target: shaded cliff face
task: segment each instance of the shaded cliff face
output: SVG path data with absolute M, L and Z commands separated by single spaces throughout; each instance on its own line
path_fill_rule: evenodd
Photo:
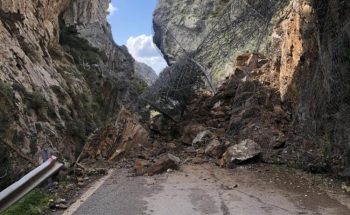
M 350 2 L 341 0 L 331 1 L 326 0 L 322 1 L 291 1 L 291 10 L 275 29 L 274 52 L 271 53 L 274 61 L 273 69 L 279 76 L 279 87 L 282 101 L 293 111 L 293 122 L 296 126 L 296 132 L 302 135 L 303 139 L 295 142 L 297 148 L 308 148 L 305 153 L 310 154 L 308 160 L 323 165 L 349 167 L 350 161 L 349 129 L 350 105 L 349 91 L 350 87 L 350 62 L 349 58 L 350 34 Z
M 12 173 L 1 179 L 1 187 L 38 163 L 44 153 L 55 154 L 69 161 L 73 161 L 85 142 L 86 136 L 111 117 L 116 114 L 122 104 L 132 109 L 136 109 L 137 91 L 139 80 L 134 77 L 134 60 L 125 48 L 115 45 L 112 39 L 110 27 L 106 21 L 107 9 L 109 0 L 72 1 L 68 0 L 48 1 L 50 0 L 28 1 L 1 0 L 0 5 L 0 67 L 1 72 L 0 81 L 0 157 L 1 161 L 0 174 Z
M 194 56 L 195 60 L 211 71 L 214 81 L 220 80 L 229 73 L 229 68 L 232 67 L 232 59 L 234 59 L 240 54 L 247 52 L 256 52 L 267 53 L 268 46 L 271 37 L 272 29 L 288 4 L 288 0 L 265 0 L 261 1 L 251 0 L 212 0 L 174 1 L 160 0 L 154 13 L 153 20 L 155 34 L 154 39 L 155 43 L 160 49 L 164 55 L 166 60 L 171 64 L 184 54 L 183 48 Z

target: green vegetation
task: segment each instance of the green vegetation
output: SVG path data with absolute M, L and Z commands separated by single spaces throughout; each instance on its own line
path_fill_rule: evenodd
M 39 215 L 44 214 L 47 212 L 49 203 L 49 195 L 45 192 L 41 190 L 37 189 L 35 189 L 14 205 L 1 215 Z
M 28 108 L 38 111 L 48 108 L 48 103 L 44 95 L 43 95 L 39 92 L 35 91 L 33 92 L 26 92 L 25 98 L 26 102 Z
M 63 89 L 59 86 L 54 85 L 50 87 L 51 89 L 56 95 L 60 103 L 63 104 L 66 100 L 67 94 L 62 90 Z
M 49 103 L 46 99 L 44 95 L 37 91 L 33 91 L 35 92 L 25 92 L 24 95 L 24 101 L 28 109 L 31 109 L 35 111 L 40 120 L 46 120 L 48 116 L 52 118 L 56 118 L 57 117 L 53 107 L 51 107 Z
M 136 90 L 138 94 L 142 94 L 148 87 L 149 86 L 145 83 L 146 82 L 138 78 L 135 78 L 134 80 L 134 84 L 132 85 L 134 85 Z
M 86 131 L 85 127 L 84 122 L 80 121 L 82 120 L 76 120 L 68 122 L 66 126 L 67 128 L 67 132 L 71 137 L 75 137 L 83 141 L 87 140 L 86 139 Z
M 11 86 L 10 86 L 7 84 L 1 81 L 0 84 L 0 93 L 4 96 L 9 100 L 12 100 L 12 90 Z
M 13 109 L 14 101 L 12 90 L 12 88 L 7 84 L 1 81 L 0 82 L 0 136 L 4 134 L 8 128 L 9 122 L 10 124 L 14 115 Z

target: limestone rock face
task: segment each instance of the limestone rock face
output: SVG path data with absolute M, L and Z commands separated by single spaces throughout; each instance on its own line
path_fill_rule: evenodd
M 254 52 L 259 51 L 266 54 L 272 29 L 288 4 L 288 0 L 226 0 L 205 0 L 183 1 L 174 1 L 160 0 L 154 13 L 153 20 L 155 33 L 154 40 L 156 44 L 163 53 L 168 63 L 172 63 L 184 54 L 183 48 L 189 53 L 192 53 L 197 61 L 210 70 L 215 73 L 214 80 L 221 80 L 229 72 L 224 68 L 230 65 L 230 62 L 243 52 Z
M 60 0 L 53 1 L 47 0 L 28 1 L 14 0 L 1 0 L 0 5 L 0 107 L 0 140 L 1 157 L 0 176 L 8 171 L 17 175 L 10 174 L 1 181 L 0 187 L 4 186 L 39 163 L 42 159 L 42 154 L 55 154 L 69 161 L 75 160 L 83 145 L 88 134 L 117 113 L 122 105 L 127 105 L 131 109 L 136 108 L 134 104 L 138 96 L 135 85 L 134 70 L 134 60 L 124 47 L 119 47 L 113 42 L 110 27 L 106 21 L 107 9 L 109 0 L 86 0 L 82 1 Z
M 138 77 L 146 82 L 148 86 L 152 86 L 150 85 L 154 84 L 158 77 L 156 73 L 152 68 L 147 65 L 143 63 L 137 62 L 135 62 L 135 72 Z

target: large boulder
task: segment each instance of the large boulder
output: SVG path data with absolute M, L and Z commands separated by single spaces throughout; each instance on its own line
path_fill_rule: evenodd
M 229 167 L 235 164 L 239 164 L 250 160 L 254 158 L 255 158 L 261 154 L 261 146 L 254 141 L 249 139 L 248 139 L 241 141 L 239 144 L 229 147 L 225 153 L 224 154 L 222 159 L 223 161 L 223 165 L 227 167 Z
M 167 154 L 162 156 L 155 162 L 155 163 L 141 172 L 141 171 L 138 172 L 145 175 L 152 176 L 158 174 L 160 174 L 168 170 L 169 169 L 175 169 L 175 170 L 179 168 L 180 160 L 181 159 L 171 154 Z M 141 169 L 140 167 L 139 170 Z

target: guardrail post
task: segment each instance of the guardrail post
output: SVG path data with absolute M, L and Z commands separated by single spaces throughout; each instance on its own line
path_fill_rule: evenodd
M 4 212 L 8 208 L 23 197 L 32 190 L 52 175 L 60 169 L 64 165 L 58 162 L 56 156 L 51 156 L 49 159 L 33 170 L 19 180 L 4 190 L 0 192 L 0 213 Z

